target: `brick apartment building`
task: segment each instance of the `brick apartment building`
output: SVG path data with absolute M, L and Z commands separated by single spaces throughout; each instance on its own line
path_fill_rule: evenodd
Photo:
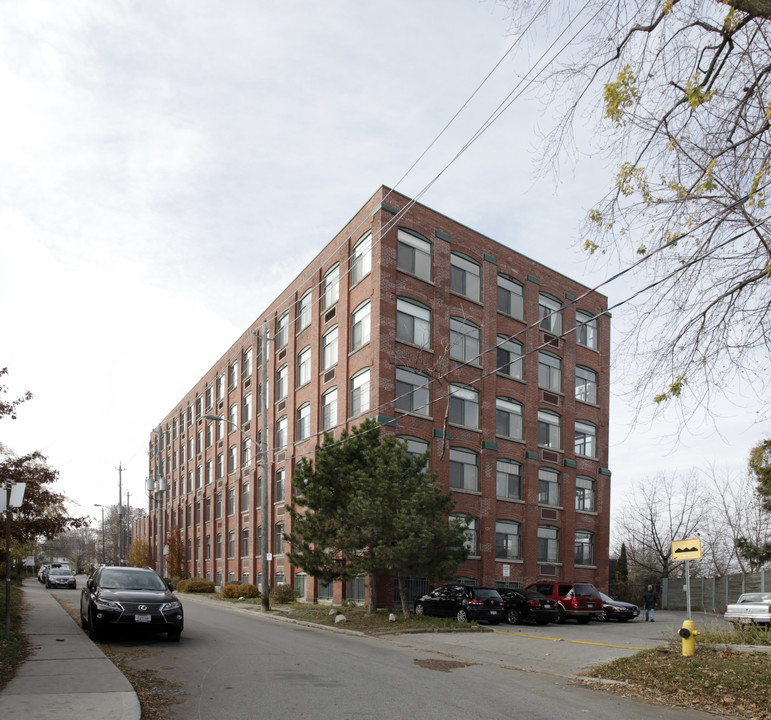
M 457 512 L 469 512 L 475 518 L 468 530 L 470 557 L 458 570 L 458 576 L 484 585 L 519 586 L 540 578 L 587 580 L 607 588 L 610 497 L 608 442 L 610 321 L 604 296 L 394 191 L 382 187 L 164 418 L 150 440 L 150 478 L 165 480 L 165 491 L 150 493 L 149 519 L 135 528 L 135 537 L 145 538 L 157 558 L 160 512 L 164 531 L 179 529 L 187 560 L 187 577 L 203 576 L 221 583 L 236 580 L 260 584 L 262 541 L 268 542 L 268 584 L 288 583 L 307 601 L 365 600 L 365 581 L 325 586 L 289 565 L 284 553 L 290 519 L 283 503 L 291 496 L 293 468 L 301 457 L 312 456 L 323 431 L 338 433 L 374 416 L 418 453 L 430 448 L 430 466 L 454 495 Z M 260 439 L 261 377 L 260 337 L 265 322 L 270 339 L 267 363 L 268 516 L 262 519 L 258 489 L 261 474 L 252 440 Z M 391 578 L 381 578 L 376 589 L 379 607 L 395 601 Z M 410 594 L 426 591 L 429 578 L 414 578 Z M 222 415 L 228 422 L 207 421 L 205 414 Z

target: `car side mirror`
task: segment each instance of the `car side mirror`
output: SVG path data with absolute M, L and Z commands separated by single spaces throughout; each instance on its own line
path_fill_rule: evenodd
M 175 589 L 175 588 L 172 582 L 167 582 L 166 584 L 169 590 L 173 592 Z
M 92 591 L 94 590 L 94 583 L 93 579 L 88 579 L 86 583 L 87 588 Z

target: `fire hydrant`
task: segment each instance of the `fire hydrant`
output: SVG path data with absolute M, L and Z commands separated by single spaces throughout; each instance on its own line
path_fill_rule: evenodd
M 681 629 L 677 632 L 682 639 L 682 656 L 691 656 L 695 655 L 696 640 L 695 639 L 700 633 L 695 628 L 694 622 L 690 619 L 684 620 Z

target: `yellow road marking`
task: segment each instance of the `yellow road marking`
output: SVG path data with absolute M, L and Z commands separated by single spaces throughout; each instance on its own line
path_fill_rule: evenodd
M 566 640 L 570 643 L 593 645 L 623 649 L 638 650 L 642 650 L 649 649 L 646 647 L 620 645 L 598 642 L 574 640 Z M 565 638 L 558 638 L 505 631 L 501 630 L 495 630 L 494 632 L 501 634 L 507 634 L 512 636 L 551 641 L 554 642 L 564 642 Z

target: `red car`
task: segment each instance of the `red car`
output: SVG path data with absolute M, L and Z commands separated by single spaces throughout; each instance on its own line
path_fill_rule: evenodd
M 603 602 L 599 592 L 593 584 L 584 582 L 567 582 L 539 581 L 528 585 L 526 589 L 534 590 L 555 601 L 559 615 L 557 622 L 564 622 L 566 618 L 574 618 L 579 623 L 584 624 L 590 622 L 593 616 L 601 614 L 603 610 Z

